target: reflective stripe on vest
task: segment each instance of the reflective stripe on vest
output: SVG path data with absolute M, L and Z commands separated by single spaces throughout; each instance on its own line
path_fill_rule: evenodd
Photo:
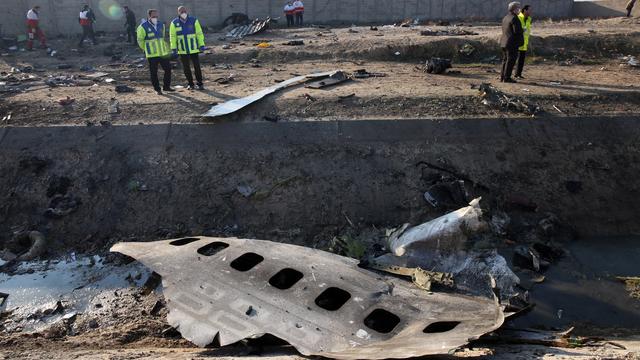
M 145 54 L 147 58 L 158 57 L 162 57 L 167 55 L 170 53 L 166 44 L 164 40 L 164 26 L 162 23 L 158 23 L 157 28 L 154 28 L 147 20 L 141 24 L 146 33 L 145 42 Z
M 532 18 L 530 15 L 525 21 L 524 16 L 521 12 L 518 16 L 519 19 L 523 29 L 524 34 L 523 32 L 524 43 L 520 48 L 519 46 L 519 51 L 527 51 L 528 49 L 529 40 L 531 29 Z
M 173 24 L 175 28 L 176 32 L 177 42 L 177 49 L 179 55 L 187 54 L 200 53 L 197 40 L 196 29 L 195 25 L 197 20 L 195 17 L 189 16 L 184 22 L 177 18 L 173 20 Z

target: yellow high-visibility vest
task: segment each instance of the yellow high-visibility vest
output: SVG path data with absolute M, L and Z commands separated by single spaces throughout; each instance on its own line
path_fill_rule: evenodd
M 199 53 L 201 47 L 205 46 L 204 35 L 199 20 L 189 15 L 185 21 L 183 21 L 179 18 L 174 19 L 171 23 L 170 28 L 170 38 L 171 50 L 177 50 L 177 53 L 181 55 Z
M 137 28 L 137 39 L 139 47 L 144 51 L 147 58 L 162 57 L 166 57 L 170 55 L 170 51 L 165 39 L 166 35 L 166 29 L 163 23 L 158 23 L 155 28 L 148 20 L 144 20 Z
M 530 15 L 525 21 L 525 17 L 523 13 L 519 13 L 518 17 L 520 21 L 524 32 L 523 37 L 524 35 L 524 44 L 520 47 L 519 48 L 520 51 L 527 51 L 528 47 L 531 30 L 532 17 Z

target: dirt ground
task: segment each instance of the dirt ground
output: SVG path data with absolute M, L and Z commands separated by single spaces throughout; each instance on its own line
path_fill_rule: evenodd
M 188 91 L 180 65 L 174 61 L 173 84 L 178 91 L 159 96 L 151 89 L 146 62 L 138 48 L 127 44 L 116 33 L 99 37 L 101 44 L 77 51 L 76 37 L 51 39 L 50 46 L 58 52 L 52 58 L 43 50 L 29 52 L 0 50 L 0 127 L 76 125 L 85 126 L 169 123 L 204 123 L 218 121 L 298 121 L 321 120 L 543 117 L 638 115 L 640 68 L 629 66 L 627 55 L 637 56 L 640 44 L 639 19 L 609 19 L 534 22 L 531 56 L 525 69 L 525 79 L 516 84 L 499 83 L 499 28 L 494 24 L 461 24 L 455 27 L 479 33 L 465 36 L 422 36 L 420 32 L 427 29 L 452 30 L 447 26 L 424 25 L 411 27 L 378 26 L 376 31 L 368 27 L 334 28 L 313 26 L 300 29 L 273 28 L 262 34 L 235 41 L 226 40 L 221 32 L 207 33 L 209 49 L 202 57 L 206 91 Z M 219 349 L 198 349 L 166 325 L 166 308 L 152 310 L 164 298 L 158 294 L 141 295 L 135 288 L 115 295 L 113 301 L 118 304 L 90 314 L 81 314 L 71 323 L 57 324 L 44 331 L 0 333 L 0 358 L 5 359 L 153 359 L 157 358 L 190 359 L 211 357 L 224 358 L 296 359 L 303 358 L 290 347 L 243 343 Z M 570 349 L 521 344 L 496 344 L 481 340 L 440 359 L 640 359 L 640 339 L 636 334 L 603 329 L 604 337 L 615 344 Z M 333 87 L 317 90 L 296 86 L 270 96 L 238 113 L 216 120 L 201 117 L 212 105 L 244 96 L 292 77 L 319 71 L 342 70 L 350 73 L 358 69 L 382 73 L 387 76 L 352 80 Z M 483 105 L 477 85 L 489 82 L 509 96 L 516 96 L 541 108 L 535 115 Z M 434 56 L 453 58 L 455 72 L 445 75 L 429 75 L 423 71 L 425 59 Z M 135 91 L 130 93 L 116 93 L 114 85 L 127 85 Z M 284 45 L 289 40 L 304 40 L 303 46 Z M 260 49 L 254 45 L 268 41 L 272 47 Z M 61 105 L 59 99 L 73 99 L 69 105 Z M 116 101 L 118 112 L 108 112 Z M 104 72 L 103 76 L 92 78 L 97 72 Z M 0 317 L 0 329 L 6 323 Z
M 0 126 L 97 125 L 106 121 L 115 124 L 208 122 L 212 120 L 199 116 L 215 104 L 244 96 L 297 75 L 332 70 L 382 72 L 386 77 L 357 79 L 335 86 L 318 90 L 297 86 L 271 96 L 227 118 L 235 120 L 291 120 L 483 117 L 521 116 L 528 117 L 532 115 L 483 105 L 476 86 L 482 83 L 491 83 L 510 96 L 517 96 L 542 108 L 536 116 L 562 117 L 567 116 L 636 114 L 639 101 L 637 78 L 640 69 L 629 66 L 623 56 L 636 55 L 640 37 L 636 18 L 534 23 L 531 55 L 525 70 L 526 79 L 516 84 L 499 84 L 498 29 L 495 25 L 460 24 L 459 28 L 479 33 L 466 36 L 420 36 L 420 30 L 447 30 L 453 27 L 423 25 L 409 28 L 381 25 L 376 32 L 366 27 L 336 28 L 273 29 L 253 37 L 232 41 L 224 39 L 223 33 L 209 33 L 206 40 L 210 48 L 202 57 L 206 91 L 187 91 L 182 69 L 174 62 L 173 85 L 179 85 L 178 92 L 157 96 L 149 84 L 147 66 L 138 48 L 125 43 L 114 34 L 100 37 L 101 44 L 79 52 L 75 49 L 76 39 L 59 38 L 51 41 L 50 46 L 58 52 L 55 57 L 46 56 L 44 49 L 31 52 L 5 52 L 0 59 L 0 93 Z M 424 61 L 432 55 L 454 59 L 453 73 L 445 75 L 428 75 L 423 70 Z M 45 81 L 57 76 L 70 77 L 71 86 L 48 86 Z M 115 84 L 131 86 L 135 93 L 115 93 Z M 119 113 L 108 113 L 108 107 L 114 100 L 118 102 Z M 271 42 L 272 48 L 260 49 L 253 45 L 265 41 Z M 306 42 L 301 46 L 283 45 L 293 39 Z M 220 84 L 214 80 L 231 76 L 233 80 L 226 84 Z M 69 97 L 75 100 L 69 105 L 60 105 L 59 100 Z M 459 51 L 469 44 L 473 50 L 468 56 Z M 93 79 L 88 77 L 97 72 L 104 72 L 105 76 Z M 69 65 L 69 69 L 57 69 L 60 64 Z M 12 72 L 12 68 L 26 70 L 27 72 Z M 90 71 L 81 71 L 82 66 L 90 66 Z
M 154 311 L 157 302 L 163 302 L 163 295 L 156 293 L 145 295 L 135 288 L 119 290 L 118 297 L 111 300 L 118 306 L 110 306 L 109 301 L 101 301 L 103 308 L 80 314 L 70 322 L 57 322 L 44 331 L 4 333 L 0 338 L 0 359 L 110 359 L 114 360 L 145 359 L 198 359 L 205 358 L 236 359 L 295 360 L 304 358 L 291 347 L 273 340 L 259 340 L 245 341 L 224 347 L 197 348 L 168 326 L 165 319 L 167 311 L 164 306 Z M 459 358 L 484 360 L 531 359 L 559 359 L 563 360 L 590 359 L 614 359 L 635 360 L 640 359 L 640 337 L 623 332 L 612 331 L 606 340 L 596 346 L 586 346 L 567 348 L 511 343 L 496 343 L 481 339 L 457 350 L 453 354 L 427 357 L 431 359 L 452 360 Z M 97 325 L 91 325 L 92 321 L 97 321 Z

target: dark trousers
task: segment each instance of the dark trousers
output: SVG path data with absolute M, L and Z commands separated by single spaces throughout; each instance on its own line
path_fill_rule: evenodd
M 296 13 L 295 16 L 296 21 L 296 25 L 300 25 L 299 26 L 303 25 L 303 13 Z
M 506 80 L 511 79 L 512 72 L 518 56 L 518 48 L 502 48 L 502 63 L 501 82 Z
M 164 89 L 170 88 L 171 82 L 171 65 L 168 59 L 160 57 L 156 57 L 152 58 L 148 58 L 150 69 L 151 81 L 155 90 L 157 91 L 160 90 L 158 75 L 158 66 L 160 65 L 164 71 L 163 84 Z
M 83 32 L 82 36 L 80 40 L 79 46 L 82 47 L 85 39 L 89 38 L 95 46 L 97 43 L 95 39 L 95 33 L 92 25 L 84 25 L 82 26 Z
M 286 15 L 287 25 L 287 27 L 294 26 L 294 15 Z
M 188 84 L 192 86 L 194 85 L 193 80 L 190 64 L 191 62 L 193 65 L 195 74 L 198 86 L 203 84 L 203 80 L 199 58 L 199 53 L 194 54 L 184 55 L 180 55 L 180 59 L 182 63 L 185 76 L 187 78 Z
M 526 51 L 518 51 L 518 55 L 516 73 L 516 77 L 522 76 L 522 74 L 525 62 L 526 55 Z
M 127 42 L 130 43 L 131 43 L 133 39 L 134 44 L 137 40 L 136 28 L 135 25 L 127 25 L 126 29 L 127 35 Z

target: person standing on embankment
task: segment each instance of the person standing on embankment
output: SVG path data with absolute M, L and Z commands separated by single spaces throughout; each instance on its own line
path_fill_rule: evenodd
M 500 42 L 502 50 L 502 61 L 501 82 L 510 83 L 517 83 L 511 77 L 514 66 L 518 56 L 518 48 L 524 44 L 523 29 L 518 16 L 520 9 L 520 2 L 511 2 L 508 6 L 508 14 L 502 19 L 502 34 Z
M 523 70 L 525 62 L 526 54 L 528 50 L 528 47 L 531 30 L 532 16 L 532 10 L 530 5 L 525 5 L 518 16 L 524 31 L 523 38 L 524 36 L 524 44 L 519 48 L 517 68 L 516 71 L 515 78 L 520 79 L 525 79 L 522 75 Z

